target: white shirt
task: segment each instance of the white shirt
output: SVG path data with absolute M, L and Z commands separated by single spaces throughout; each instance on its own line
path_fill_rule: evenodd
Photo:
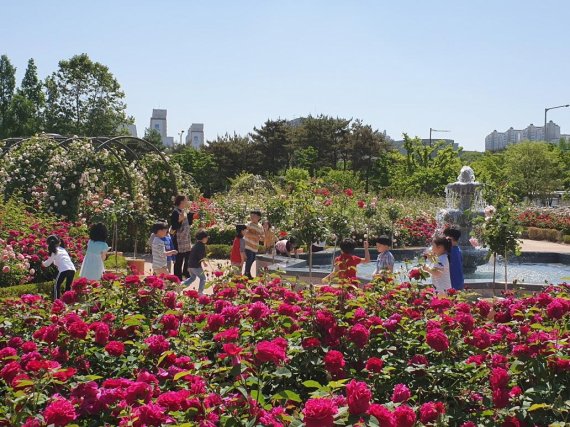
M 57 247 L 55 254 L 52 253 L 48 259 L 41 264 L 45 267 L 50 266 L 53 262 L 60 272 L 72 270 L 70 271 L 76 271 L 75 267 L 67 251 L 61 247 Z
M 164 241 L 160 238 L 155 235 L 152 242 L 152 265 L 154 270 L 163 268 L 167 268 L 167 262 L 166 247 Z
M 432 282 L 434 287 L 439 291 L 445 291 L 451 288 L 450 269 L 449 262 L 447 253 L 439 256 L 436 263 L 430 266 L 436 270 L 432 272 Z

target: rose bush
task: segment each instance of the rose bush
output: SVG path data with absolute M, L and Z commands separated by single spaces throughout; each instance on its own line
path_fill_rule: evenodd
M 425 425 L 544 426 L 569 422 L 570 366 L 570 290 L 567 285 L 549 286 L 539 293 L 520 297 L 507 293 L 503 299 L 473 301 L 468 294 L 438 295 L 417 281 L 388 284 L 378 281 L 362 289 L 344 285 L 301 292 L 274 276 L 248 282 L 240 277 L 216 277 L 214 294 L 201 296 L 189 290 L 180 295 L 170 290 L 176 277 L 120 277 L 107 273 L 101 282 L 75 281 L 72 290 L 54 303 L 34 294 L 0 302 L 0 391 L 0 425 L 46 426 L 50 424 L 159 426 L 163 424 L 213 426 L 259 425 L 264 426 L 293 426 L 372 425 L 406 427 Z

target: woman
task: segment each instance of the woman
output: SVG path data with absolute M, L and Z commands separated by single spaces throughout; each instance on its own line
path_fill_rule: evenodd
M 189 257 L 191 246 L 191 231 L 190 229 L 193 219 L 192 215 L 189 215 L 188 209 L 190 205 L 188 198 L 184 195 L 178 195 L 175 199 L 175 207 L 172 212 L 170 218 L 170 232 L 174 246 L 174 249 L 178 251 L 176 255 L 174 266 L 174 273 L 181 281 L 183 277 L 188 277 Z
M 89 233 L 89 239 L 86 253 L 80 272 L 80 276 L 92 280 L 100 281 L 104 271 L 104 262 L 110 249 L 106 242 L 108 233 L 105 225 L 101 223 L 96 223 L 91 226 Z
M 263 246 L 265 254 L 271 253 L 277 240 L 272 228 L 271 224 L 268 220 L 264 220 L 262 224 L 264 231 L 264 238 L 263 242 L 264 242 Z

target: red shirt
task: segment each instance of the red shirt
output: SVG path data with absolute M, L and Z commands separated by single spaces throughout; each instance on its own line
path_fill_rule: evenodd
M 344 253 L 335 259 L 335 263 L 338 267 L 338 277 L 341 279 L 351 279 L 356 278 L 357 271 L 356 266 L 360 264 L 362 260 L 360 257 Z
M 235 237 L 233 243 L 231 251 L 230 258 L 231 263 L 238 264 L 242 263 L 240 248 L 241 239 L 237 237 Z

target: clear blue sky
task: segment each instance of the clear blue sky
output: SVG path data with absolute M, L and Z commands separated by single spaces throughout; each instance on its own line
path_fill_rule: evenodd
M 542 125 L 544 107 L 570 103 L 570 2 L 565 0 L 437 1 L 342 1 L 330 0 L 280 1 L 149 1 L 145 0 L 43 1 L 3 1 L 0 31 L 0 53 L 6 53 L 17 68 L 20 81 L 29 58 L 35 58 L 42 78 L 56 69 L 58 60 L 83 52 L 109 67 L 125 90 L 129 114 L 134 115 L 140 136 L 148 125 L 152 108 L 168 108 L 168 134 L 174 136 L 193 122 L 204 122 L 207 140 L 226 132 L 246 133 L 270 118 L 289 118 L 320 113 L 336 116 L 359 118 L 399 140 L 402 132 L 428 138 L 429 128 L 453 130 L 449 135 L 467 149 L 484 150 L 484 136 L 494 129 L 522 128 L 531 123 Z M 563 133 L 570 133 L 570 108 L 551 111 L 548 116 L 561 126 Z

